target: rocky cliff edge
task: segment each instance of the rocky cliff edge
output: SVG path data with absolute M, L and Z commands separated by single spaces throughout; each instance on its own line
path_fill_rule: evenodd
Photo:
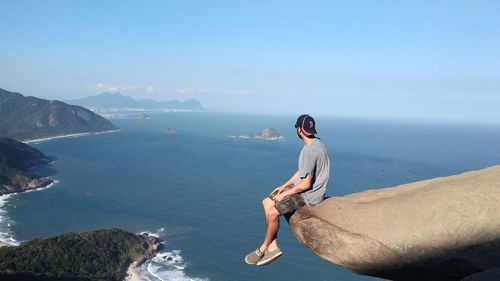
M 487 271 L 499 272 L 496 268 L 500 267 L 500 165 L 458 175 L 427 180 L 384 189 L 366 191 L 341 197 L 332 197 L 316 206 L 302 208 L 289 217 L 289 223 L 298 240 L 313 252 L 329 262 L 339 265 L 361 274 L 375 276 L 393 280 L 460 280 L 476 273 Z

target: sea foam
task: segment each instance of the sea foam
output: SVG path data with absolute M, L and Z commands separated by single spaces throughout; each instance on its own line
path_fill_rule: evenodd
M 143 279 L 151 281 L 209 281 L 209 278 L 193 278 L 187 275 L 184 271 L 189 265 L 181 255 L 181 250 L 162 250 L 154 257 L 146 262 L 136 270 Z M 162 228 L 154 232 L 140 232 L 140 234 L 146 233 L 149 235 L 161 238 L 164 234 L 166 230 Z
M 40 187 L 40 188 L 28 190 L 23 192 L 24 193 L 34 192 L 39 191 L 45 190 L 51 188 L 58 183 L 59 183 L 59 181 L 52 179 L 53 182 L 48 185 L 44 187 Z M 18 194 L 20 193 L 16 193 L 14 194 Z
M 7 204 L 8 200 L 12 195 L 10 194 L 6 194 L 8 195 L 4 195 L 0 196 L 0 242 L 1 244 L 5 244 L 11 246 L 15 246 L 19 245 L 19 242 L 15 239 L 13 234 L 10 229 L 10 227 L 15 223 L 7 216 L 7 212 L 4 208 L 5 204 Z
M 21 243 L 15 239 L 11 227 L 16 223 L 8 215 L 4 207 L 12 196 L 17 196 L 23 193 L 11 193 L 13 194 L 8 194 L 0 196 L 0 243 L 5 244 L 12 246 L 17 246 Z M 56 185 L 59 181 L 53 179 L 53 182 L 47 186 L 35 189 L 25 191 L 24 193 L 30 192 L 41 191 L 52 187 Z

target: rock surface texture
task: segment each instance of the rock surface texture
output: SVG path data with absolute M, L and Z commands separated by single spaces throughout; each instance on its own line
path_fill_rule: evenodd
M 360 274 L 375 276 L 393 280 L 461 280 L 467 276 L 487 271 L 500 274 L 496 268 L 500 267 L 500 166 L 495 166 L 480 170 L 468 172 L 458 175 L 427 180 L 384 189 L 366 191 L 341 197 L 331 197 L 315 207 L 303 207 L 287 219 L 298 240 L 319 256 L 335 264 L 340 265 Z

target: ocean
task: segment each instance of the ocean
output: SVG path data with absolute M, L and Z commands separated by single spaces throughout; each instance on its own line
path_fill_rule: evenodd
M 202 113 L 172 112 L 151 114 L 151 119 L 112 119 L 120 129 L 116 132 L 35 142 L 31 144 L 56 160 L 51 165 L 36 168 L 37 172 L 47 175 L 58 181 L 49 188 L 39 191 L 0 197 L 0 239 L 11 244 L 21 241 L 61 234 L 65 232 L 117 227 L 136 233 L 145 231 L 160 236 L 164 241 L 165 249 L 154 259 L 144 264 L 139 270 L 141 276 L 150 280 L 210 280 L 214 281 L 297 280 L 325 281 L 378 280 L 356 274 L 322 260 L 297 241 L 283 218 L 278 241 L 285 255 L 266 267 L 249 266 L 242 261 L 246 254 L 260 245 L 265 229 L 261 200 L 272 190 L 290 177 L 297 168 L 297 161 L 302 143 L 297 137 L 293 126 L 297 116 L 224 113 Z M 319 135 L 328 148 L 331 162 L 331 178 L 327 195 L 338 196 L 370 189 L 382 188 L 435 177 L 451 175 L 500 163 L 500 127 L 496 125 L 349 119 L 315 116 Z M 256 133 L 267 127 L 272 127 L 285 137 L 282 142 L 228 137 L 245 133 Z M 165 128 L 175 128 L 177 134 L 165 134 Z

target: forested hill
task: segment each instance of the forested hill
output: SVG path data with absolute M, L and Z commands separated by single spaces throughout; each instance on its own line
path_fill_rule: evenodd
M 0 89 L 0 137 L 8 137 L 23 141 L 24 140 L 79 133 L 103 132 L 117 129 L 111 122 L 89 110 L 80 106 L 70 105 L 60 101 L 54 100 L 46 100 L 34 97 L 26 97 L 20 94 Z
M 67 233 L 59 236 L 43 239 L 37 239 L 23 243 L 19 246 L 0 247 L 0 280 L 54 280 L 61 281 L 72 280 L 81 281 L 88 280 L 121 281 L 125 278 L 127 269 L 132 262 L 143 260 L 152 256 L 158 251 L 160 243 L 159 239 L 151 236 L 137 235 L 118 229 L 106 229 L 80 233 Z
M 21 192 L 46 186 L 53 181 L 49 179 L 35 174 L 31 171 L 29 169 L 33 167 L 51 162 L 52 160 L 40 151 L 28 145 L 9 138 L 0 137 L 0 195 L 11 193 Z

